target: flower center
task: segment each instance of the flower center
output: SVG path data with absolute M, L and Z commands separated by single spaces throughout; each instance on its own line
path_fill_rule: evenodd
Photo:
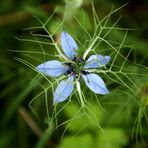
M 88 73 L 84 71 L 86 70 L 83 70 L 84 65 L 85 63 L 82 57 L 78 58 L 80 57 L 76 57 L 73 59 L 73 63 L 66 63 L 69 67 L 69 71 L 68 69 L 67 74 L 71 74 L 76 75 L 74 76 L 79 78 L 82 72 L 83 74 Z

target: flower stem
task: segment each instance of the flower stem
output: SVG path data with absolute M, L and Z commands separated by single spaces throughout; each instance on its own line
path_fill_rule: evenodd
M 84 102 L 81 91 L 80 83 L 77 79 L 76 83 L 77 89 L 79 95 L 82 108 L 85 106 Z
M 91 50 L 94 45 L 96 42 L 98 38 L 98 36 L 97 36 L 89 47 L 85 52 L 83 56 L 84 61 L 86 57 Z

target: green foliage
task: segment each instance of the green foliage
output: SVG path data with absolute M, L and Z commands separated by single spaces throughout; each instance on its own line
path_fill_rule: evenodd
M 96 147 L 112 148 L 122 148 L 123 146 L 127 144 L 127 138 L 124 132 L 120 129 L 116 129 L 118 128 L 114 129 L 106 129 L 105 132 L 106 133 L 104 133 L 100 135 L 99 134 L 98 141 L 98 145 Z
M 67 148 L 71 147 L 72 148 L 77 148 L 75 147 L 79 148 L 83 147 L 82 146 L 86 148 L 90 148 L 93 147 L 93 139 L 89 134 L 85 134 L 83 135 L 71 137 L 65 137 L 62 142 L 60 146 L 57 148 Z

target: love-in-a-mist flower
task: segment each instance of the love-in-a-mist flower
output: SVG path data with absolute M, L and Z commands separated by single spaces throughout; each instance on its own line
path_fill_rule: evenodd
M 77 45 L 74 39 L 66 32 L 62 32 L 61 38 L 61 42 L 62 48 L 68 60 L 61 62 L 57 60 L 53 60 L 45 62 L 41 64 L 36 67 L 37 71 L 38 71 L 48 76 L 53 77 L 58 77 L 62 75 L 66 75 L 66 78 L 59 83 L 54 93 L 54 98 L 53 103 L 55 104 L 56 103 L 65 101 L 72 93 L 74 89 L 74 86 L 75 82 L 80 82 L 82 77 L 89 89 L 95 93 L 104 95 L 109 93 L 109 92 L 104 82 L 100 76 L 91 72 L 92 69 L 97 69 L 102 67 L 106 65 L 110 60 L 110 56 L 95 55 L 91 55 L 86 61 L 81 57 L 77 55 L 78 46 Z

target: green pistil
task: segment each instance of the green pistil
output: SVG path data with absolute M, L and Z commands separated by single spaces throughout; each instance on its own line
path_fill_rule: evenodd
M 74 61 L 71 61 L 64 64 L 66 64 L 70 67 L 70 71 L 69 69 L 68 73 L 72 73 L 76 74 L 77 79 L 79 80 L 81 75 L 82 69 L 83 71 L 84 64 L 84 60 L 83 60 L 80 58 L 76 57 L 72 60 Z
M 80 58 L 76 58 L 75 62 L 77 62 L 73 65 L 74 69 L 74 70 L 77 75 L 78 79 L 80 78 L 82 69 L 83 69 L 84 65 L 84 60 L 83 62 Z

